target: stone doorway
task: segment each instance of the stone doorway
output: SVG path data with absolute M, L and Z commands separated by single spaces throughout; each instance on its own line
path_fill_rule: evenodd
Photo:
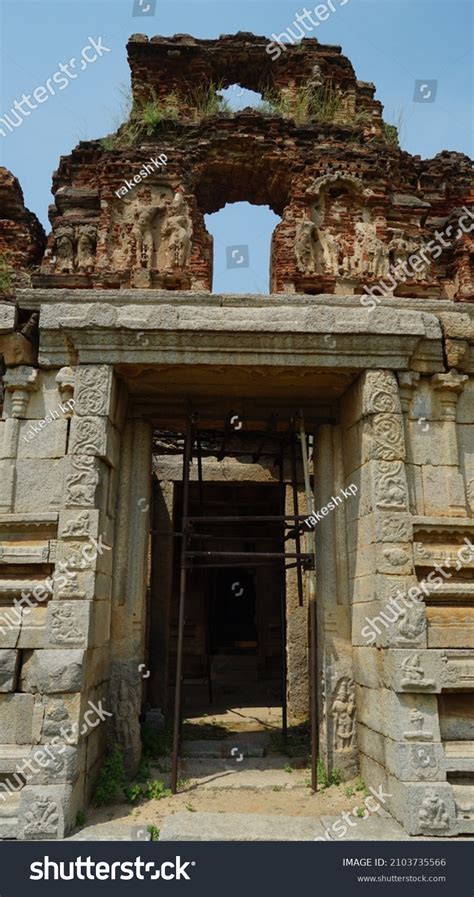
M 285 621 L 282 617 L 281 596 L 281 569 L 275 560 L 247 562 L 244 554 L 233 563 L 210 559 L 201 566 L 189 569 L 186 620 L 184 634 L 184 712 L 212 713 L 216 706 L 264 706 L 281 707 L 282 700 Z M 159 546 L 154 549 L 155 573 L 150 599 L 159 622 L 150 629 L 149 651 L 150 667 L 156 666 L 160 645 L 166 656 L 163 684 L 157 696 L 166 714 L 172 710 L 175 684 L 180 574 L 179 539 L 175 538 L 169 563 L 173 570 L 169 580 L 161 575 L 166 559 Z M 190 485 L 190 511 L 193 515 L 201 508 L 209 515 L 246 514 L 278 516 L 280 498 L 278 484 L 217 482 L 205 484 L 201 490 L 196 482 Z M 281 540 L 281 525 L 237 523 L 224 526 L 220 524 L 209 525 L 207 537 L 202 543 L 208 551 L 232 551 L 246 553 L 254 551 L 276 551 Z M 173 532 L 180 531 L 182 508 L 182 483 L 173 485 Z M 171 589 L 171 600 L 167 600 L 166 589 Z

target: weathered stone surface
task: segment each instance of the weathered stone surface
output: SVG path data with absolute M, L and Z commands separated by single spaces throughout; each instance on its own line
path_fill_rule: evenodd
M 19 812 L 19 825 L 18 836 L 20 840 L 54 840 L 63 838 L 72 828 L 77 811 L 80 807 L 80 799 L 78 790 L 68 785 L 59 785 L 28 785 L 23 788 L 21 794 Z
M 0 334 L 11 333 L 14 329 L 16 318 L 16 310 L 14 304 L 0 303 Z
M 83 687 L 85 673 L 84 658 L 84 652 L 79 650 L 69 650 L 38 650 L 30 652 L 26 652 L 22 667 L 21 684 L 21 691 L 29 693 L 80 692 Z
M 63 469 L 64 471 L 64 459 L 56 459 L 36 458 L 33 465 L 30 460 L 17 460 L 14 465 L 10 465 L 12 469 L 16 471 L 14 497 L 14 510 L 18 513 L 23 511 L 30 512 L 36 508 L 57 510 L 61 504 Z
M 35 700 L 32 695 L 9 694 L 0 696 L 0 742 L 8 744 L 31 744 L 36 740 L 34 712 Z
M 431 838 L 453 836 L 463 832 L 462 821 L 458 822 L 452 787 L 447 784 L 436 782 L 428 784 L 405 784 L 389 774 L 387 786 L 392 795 L 389 801 L 389 810 L 411 835 L 425 835 Z
M 104 602 L 92 602 L 81 600 L 68 601 L 64 600 L 53 600 L 48 605 L 46 626 L 48 643 L 59 647 L 82 648 L 87 646 L 96 647 L 107 643 L 110 635 L 110 607 Z
M 409 694 L 398 694 L 387 689 L 371 689 L 356 685 L 356 697 L 358 713 L 358 720 L 369 728 L 397 741 L 407 741 L 440 742 L 440 737 L 437 700 L 435 695 Z
M 16 683 L 19 661 L 19 652 L 15 650 L 0 650 L 0 692 L 12 692 L 16 690 Z
M 324 827 L 319 819 L 308 817 L 266 816 L 257 814 L 228 814 L 199 812 L 195 813 L 178 813 L 167 816 L 160 830 L 160 841 L 313 841 L 317 837 L 324 837 Z
M 413 742 L 409 744 L 405 742 L 397 742 L 387 739 L 385 745 L 385 761 L 388 771 L 402 782 L 429 782 L 434 781 L 439 782 L 446 780 L 446 765 L 443 745 L 438 743 L 418 742 Z

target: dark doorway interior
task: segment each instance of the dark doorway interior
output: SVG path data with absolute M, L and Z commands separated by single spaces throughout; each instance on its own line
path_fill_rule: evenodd
M 212 712 L 226 704 L 236 706 L 281 705 L 281 692 L 282 623 L 281 618 L 281 566 L 261 562 L 245 566 L 236 560 L 235 565 L 215 566 L 215 560 L 201 563 L 188 571 L 183 660 L 183 681 L 186 712 L 194 711 Z M 279 515 L 279 485 L 241 482 L 204 483 L 202 489 L 193 482 L 190 488 L 190 516 L 204 514 L 211 516 Z M 206 527 L 206 539 L 195 543 L 201 550 L 229 552 L 270 552 L 278 550 L 281 531 L 281 524 L 236 523 L 227 524 L 214 523 Z M 178 607 L 180 572 L 180 546 L 175 544 L 173 570 L 173 581 L 168 633 L 168 708 L 173 706 L 178 629 Z M 179 532 L 182 510 L 182 484 L 175 484 L 174 529 Z
M 209 605 L 209 645 L 211 655 L 222 653 L 237 654 L 252 652 L 256 654 L 258 649 L 258 631 L 256 615 L 256 574 L 242 568 L 236 567 L 229 569 L 217 569 L 212 572 L 211 595 Z

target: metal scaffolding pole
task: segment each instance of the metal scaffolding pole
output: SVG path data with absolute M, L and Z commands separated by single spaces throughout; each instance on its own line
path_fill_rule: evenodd
M 317 777 L 317 769 L 319 754 L 319 718 L 318 695 L 318 638 L 316 592 L 316 557 L 313 568 L 309 572 L 309 611 L 310 667 L 310 711 L 311 733 L 311 787 L 313 792 L 317 792 L 318 788 Z M 314 508 L 313 494 L 311 489 L 308 456 L 308 449 L 303 418 L 300 413 L 300 434 L 303 468 L 308 511 L 312 512 Z M 315 537 L 314 530 L 306 535 L 307 547 L 311 549 L 315 557 Z
M 189 489 L 190 467 L 192 452 L 193 432 L 192 417 L 189 413 L 187 421 L 183 463 L 183 495 L 181 559 L 178 635 L 175 694 L 174 721 L 172 756 L 171 785 L 172 794 L 176 794 L 178 774 L 179 752 L 181 733 L 182 676 L 185 611 L 186 578 L 187 574 L 186 556 L 189 504 Z
M 291 470 L 292 480 L 293 507 L 295 518 L 299 518 L 299 502 L 297 476 L 296 449 L 295 442 L 295 435 L 293 432 L 290 436 Z M 297 580 L 299 607 L 303 606 L 303 580 L 301 566 L 298 560 L 297 567 Z M 296 528 L 295 535 L 295 544 L 297 552 L 301 553 L 301 536 L 299 528 Z
M 283 743 L 287 742 L 288 727 L 287 700 L 287 669 L 286 646 L 287 633 L 286 612 L 286 569 L 285 562 L 286 558 L 284 556 L 280 570 L 280 590 L 281 626 L 280 642 L 281 650 L 281 690 L 282 712 L 282 733 Z M 279 461 L 280 510 L 283 519 L 284 521 L 285 507 L 284 455 L 282 446 Z M 284 554 L 285 547 L 284 538 L 284 531 L 282 528 L 281 537 L 281 545 Z

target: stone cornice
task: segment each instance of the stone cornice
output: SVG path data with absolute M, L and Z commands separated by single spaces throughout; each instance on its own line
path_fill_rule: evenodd
M 45 303 L 40 309 L 40 365 L 55 367 L 70 364 L 72 355 L 79 363 L 144 364 L 258 365 L 300 368 L 329 368 L 356 371 L 369 368 L 412 369 L 433 373 L 443 371 L 441 331 L 436 317 L 421 310 L 377 309 L 372 311 L 359 307 L 345 307 L 308 302 L 262 302 L 253 305 L 240 301 L 224 306 L 213 300 L 224 297 L 207 297 L 207 302 L 191 300 L 190 296 L 165 294 L 167 302 L 162 301 L 131 304 L 124 295 L 120 295 L 123 304 L 102 301 L 104 294 L 94 294 L 95 302 Z

